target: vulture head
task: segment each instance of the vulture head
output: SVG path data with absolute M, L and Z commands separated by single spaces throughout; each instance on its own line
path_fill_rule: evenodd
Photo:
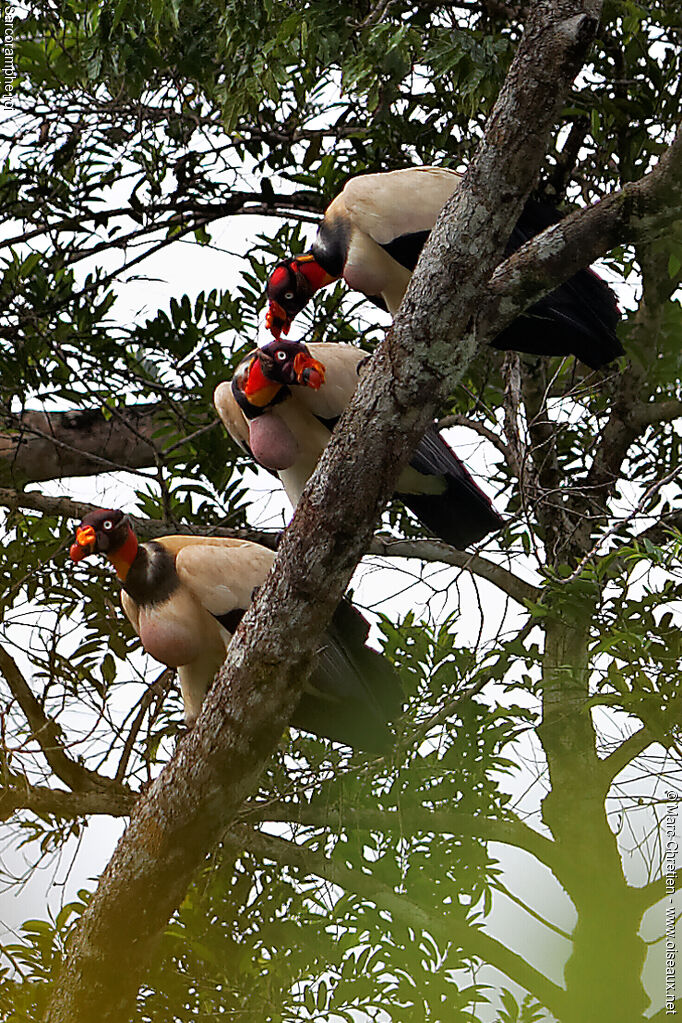
M 269 305 L 266 315 L 266 325 L 276 339 L 280 338 L 282 333 L 287 334 L 294 318 L 303 308 L 317 290 L 336 279 L 325 271 L 317 262 L 311 252 L 279 263 L 272 272 L 267 283 L 267 294 Z
M 120 510 L 106 509 L 97 509 L 86 516 L 76 531 L 75 541 L 70 548 L 70 557 L 73 562 L 79 562 L 88 555 L 97 553 L 105 555 L 114 566 L 120 578 L 124 579 L 137 553 L 138 542 L 127 515 Z
M 301 385 L 318 390 L 325 380 L 325 365 L 313 358 L 308 348 L 301 342 L 293 342 L 277 340 L 261 347 L 258 351 L 257 356 L 263 376 L 269 380 L 286 386 Z

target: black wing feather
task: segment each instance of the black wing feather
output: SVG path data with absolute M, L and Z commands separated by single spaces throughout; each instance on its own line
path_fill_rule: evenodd
M 435 425 L 431 425 L 424 435 L 410 463 L 412 468 L 427 476 L 437 476 L 444 480 L 445 490 L 441 495 L 397 493 L 403 503 L 415 513 L 421 522 L 439 538 L 462 550 L 502 527 L 505 523 L 495 510 L 491 501 L 477 485 L 464 465 L 441 436 Z
M 616 298 L 610 287 L 591 269 L 583 269 L 527 310 L 525 314 L 514 321 L 493 341 L 492 346 L 498 349 L 519 351 L 541 355 L 574 355 L 591 368 L 597 369 L 623 354 L 624 350 L 615 332 L 620 316 Z M 534 236 L 562 219 L 561 214 L 549 204 L 529 199 L 507 245 L 504 256 L 509 256 Z
M 290 722 L 296 727 L 357 749 L 379 753 L 389 749 L 394 737 L 389 725 L 400 713 L 403 696 L 397 674 L 388 660 L 380 653 L 366 646 L 369 627 L 366 619 L 345 599 L 339 605 L 328 628 L 323 636 L 309 682 L 313 692 L 304 691 Z M 235 631 L 246 610 L 236 608 L 224 615 L 215 616 L 231 634 Z
M 491 501 L 477 485 L 464 465 L 444 440 L 433 423 L 425 433 L 410 462 L 411 468 L 426 476 L 439 476 L 446 486 L 442 494 L 419 494 L 396 491 L 396 495 L 436 537 L 461 550 L 481 540 L 490 533 L 503 527 L 504 521 L 495 510 Z M 339 420 L 318 418 L 330 431 L 334 429 Z
M 365 645 L 370 628 L 364 617 L 345 599 L 339 605 L 325 634 L 310 681 L 315 693 L 305 692 L 292 718 L 292 725 L 353 747 L 370 752 L 385 752 L 395 739 L 389 725 L 400 713 L 403 696 L 397 673 L 385 656 Z
M 540 355 L 574 355 L 591 368 L 597 369 L 623 354 L 624 350 L 616 334 L 620 313 L 613 291 L 593 270 L 583 269 L 527 310 L 494 339 L 491 347 Z M 529 198 L 505 248 L 505 258 L 548 227 L 562 219 L 562 215 L 550 204 Z M 383 247 L 398 264 L 413 272 L 430 231 L 422 231 L 401 236 Z

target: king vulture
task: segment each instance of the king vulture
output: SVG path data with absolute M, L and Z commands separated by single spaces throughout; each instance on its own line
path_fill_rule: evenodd
M 239 366 L 232 381 L 219 384 L 213 396 L 217 411 L 231 436 L 263 466 L 278 473 L 291 503 L 295 506 L 324 449 L 335 425 L 357 387 L 359 367 L 367 355 L 352 345 L 340 343 L 304 344 L 279 340 L 251 353 Z M 423 437 L 410 464 L 400 476 L 395 494 L 435 536 L 462 550 L 504 525 L 489 499 L 474 482 L 468 471 L 432 424 Z
M 249 604 L 254 590 L 264 582 L 274 559 L 272 551 L 246 540 L 176 535 L 139 544 L 128 517 L 120 510 L 101 509 L 88 514 L 79 527 L 69 555 L 75 563 L 92 553 L 103 553 L 115 568 L 122 585 L 121 600 L 124 611 L 148 654 L 178 671 L 187 725 L 195 723 L 204 697 L 225 657 L 232 635 Z M 369 625 L 347 601 L 341 602 L 323 639 L 316 665 L 291 721 L 294 726 L 348 745 L 371 751 L 386 750 L 393 737 L 388 724 L 400 713 L 402 695 L 398 678 L 387 659 L 365 645 Z
M 276 265 L 267 282 L 269 306 L 265 322 L 275 338 L 287 333 L 293 320 L 318 289 L 340 278 L 395 316 L 420 253 L 442 207 L 457 188 L 462 176 L 446 168 L 427 166 L 360 176 L 351 179 L 327 208 L 310 251 Z M 615 331 L 620 315 L 613 292 L 595 272 L 585 268 L 538 302 L 494 339 L 492 347 L 541 355 L 574 355 L 595 370 L 624 353 Z M 562 218 L 552 206 L 529 199 L 506 246 L 505 257 L 521 247 L 525 242 Z

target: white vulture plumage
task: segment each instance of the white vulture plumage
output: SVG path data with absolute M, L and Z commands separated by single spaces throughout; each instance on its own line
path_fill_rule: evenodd
M 234 440 L 260 464 L 277 473 L 293 506 L 295 506 L 358 382 L 358 371 L 367 354 L 348 343 L 305 344 L 278 340 L 250 353 L 240 364 L 232 381 L 217 386 L 213 399 L 221 419 Z M 399 478 L 396 495 L 438 539 L 464 550 L 504 524 L 489 500 L 433 425 L 425 433 L 410 463 Z
M 427 166 L 353 177 L 327 208 L 310 251 L 277 264 L 267 282 L 268 309 L 265 322 L 275 338 L 287 333 L 294 318 L 318 289 L 342 277 L 351 288 L 359 291 L 395 316 L 422 248 L 441 209 L 459 185 L 462 175 L 446 168 Z M 615 332 L 620 316 L 615 296 L 605 282 L 591 269 L 583 269 L 527 310 L 491 342 L 494 348 L 547 356 L 572 354 L 592 368 L 600 368 L 624 352 Z M 529 199 L 512 233 L 505 251 L 506 257 L 562 217 L 550 204 Z
M 127 516 L 121 510 L 101 509 L 88 514 L 79 527 L 69 555 L 75 563 L 96 552 L 105 555 L 115 568 L 122 585 L 121 600 L 124 611 L 147 653 L 162 663 L 178 670 L 187 725 L 194 724 L 206 693 L 223 661 L 234 631 L 250 603 L 254 589 L 264 584 L 275 554 L 260 545 L 245 540 L 177 535 L 139 543 Z M 313 671 L 291 721 L 294 726 L 352 747 L 376 752 L 388 749 L 394 737 L 389 725 L 400 714 L 402 694 L 398 677 L 388 659 L 366 645 L 369 626 L 362 616 L 345 599 L 339 606 L 322 640 Z

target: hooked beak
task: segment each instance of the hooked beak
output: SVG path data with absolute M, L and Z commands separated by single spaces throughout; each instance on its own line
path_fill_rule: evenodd
M 308 353 L 301 352 L 297 354 L 294 360 L 294 371 L 296 375 L 298 383 L 316 390 L 318 390 L 324 382 L 326 370 L 324 364 L 315 359 Z
M 76 536 L 76 541 L 70 548 L 70 556 L 72 561 L 76 563 L 95 551 L 96 537 L 95 529 L 90 525 L 77 527 Z
M 276 302 L 271 300 L 265 317 L 266 326 L 278 341 L 282 333 L 286 335 L 288 334 L 292 321 L 288 316 L 284 309 Z

